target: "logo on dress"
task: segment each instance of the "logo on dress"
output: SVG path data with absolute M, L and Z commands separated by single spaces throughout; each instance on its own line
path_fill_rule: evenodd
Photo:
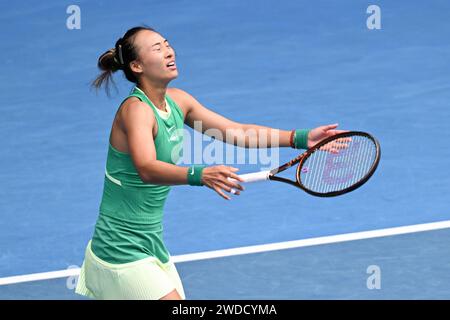
M 167 130 L 169 134 L 169 141 L 172 142 L 179 141 L 183 134 L 182 130 L 174 130 L 176 127 L 176 125 L 174 125 L 167 129 Z

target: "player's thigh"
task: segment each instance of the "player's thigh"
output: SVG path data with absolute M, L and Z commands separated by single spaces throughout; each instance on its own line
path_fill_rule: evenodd
M 170 293 L 166 295 L 159 299 L 162 300 L 183 300 L 176 289 L 170 292 Z

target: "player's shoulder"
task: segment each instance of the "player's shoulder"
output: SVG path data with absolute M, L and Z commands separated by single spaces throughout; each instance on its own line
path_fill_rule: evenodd
M 168 87 L 167 90 L 167 94 L 178 95 L 183 95 L 187 94 L 187 92 L 179 88 L 175 87 Z
M 130 97 L 124 101 L 121 106 L 120 111 L 120 117 L 125 125 L 125 126 L 130 125 L 137 122 L 145 122 L 149 124 L 153 124 L 154 114 L 152 108 L 144 102 L 136 97 Z
M 125 109 L 129 109 L 131 105 L 132 106 L 136 106 L 138 108 L 142 108 L 147 105 L 146 104 L 138 98 L 134 96 L 129 96 L 131 97 L 127 97 L 123 102 L 122 101 L 121 108 Z
M 121 109 L 121 113 L 129 113 L 133 114 L 138 113 L 145 113 L 152 112 L 151 108 L 144 102 L 139 99 L 139 98 L 133 96 L 128 98 L 122 103 L 122 104 L 120 108 Z
M 193 99 L 193 96 L 184 90 L 179 88 L 173 87 L 169 87 L 171 88 L 167 88 L 167 94 L 171 97 L 177 98 L 177 99 L 181 100 L 186 101 L 190 99 Z
M 191 108 L 189 107 L 196 103 L 194 102 L 196 101 L 194 97 L 186 91 L 179 88 L 171 87 L 172 88 L 167 88 L 167 93 L 177 104 L 179 106 L 184 110 Z

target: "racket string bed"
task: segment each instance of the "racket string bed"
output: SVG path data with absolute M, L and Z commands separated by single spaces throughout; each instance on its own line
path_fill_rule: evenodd
M 302 167 L 298 172 L 298 179 L 304 187 L 313 192 L 324 194 L 341 191 L 346 189 L 357 183 L 364 178 L 376 161 L 378 152 L 376 143 L 371 139 L 364 136 L 356 135 L 350 137 L 352 141 L 331 141 L 310 153 L 307 159 L 303 162 Z M 339 150 L 335 153 L 331 152 L 331 148 L 336 148 Z

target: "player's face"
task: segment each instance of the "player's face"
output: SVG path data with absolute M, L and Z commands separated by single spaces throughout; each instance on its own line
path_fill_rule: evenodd
M 143 30 L 138 33 L 134 39 L 134 43 L 136 47 L 138 57 L 136 61 L 137 65 L 132 67 L 133 71 L 138 72 L 153 82 L 160 82 L 167 83 L 178 76 L 178 71 L 175 62 L 175 52 L 169 43 L 167 39 L 163 38 L 160 34 L 147 30 Z M 138 70 L 135 69 L 137 66 Z

